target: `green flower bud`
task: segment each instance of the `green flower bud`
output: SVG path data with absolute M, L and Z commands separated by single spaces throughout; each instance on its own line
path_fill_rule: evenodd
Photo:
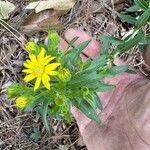
M 84 97 L 85 97 L 90 94 L 90 90 L 86 87 L 85 86 L 81 88 L 81 92 Z
M 59 79 L 63 81 L 64 82 L 68 82 L 71 78 L 71 74 L 69 70 L 65 68 L 62 69 L 58 71 L 58 75 Z
M 25 49 L 30 53 L 37 53 L 38 49 L 39 49 L 37 44 L 34 42 L 27 42 L 29 43 L 25 44 Z
M 59 40 L 59 36 L 57 32 L 55 31 L 49 31 L 48 36 L 49 47 L 50 46 L 49 48 L 53 50 L 54 50 L 58 47 L 60 39 Z
M 22 94 L 22 93 L 24 90 L 23 86 L 20 84 L 14 84 L 10 86 L 9 86 L 7 90 L 7 94 L 9 98 L 12 98 L 17 96 L 21 94 Z
M 66 100 L 66 97 L 64 96 L 57 96 L 55 99 L 55 104 L 58 106 L 62 106 Z

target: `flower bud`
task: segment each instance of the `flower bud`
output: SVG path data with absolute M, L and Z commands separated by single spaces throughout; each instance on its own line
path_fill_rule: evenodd
M 66 97 L 64 96 L 57 96 L 55 99 L 55 104 L 58 106 L 62 106 L 64 103 L 66 99 Z
M 25 49 L 30 53 L 35 53 L 38 49 L 38 47 L 36 43 L 34 42 L 27 42 L 29 43 L 25 44 Z
M 10 86 L 9 86 L 7 90 L 7 94 L 9 98 L 12 98 L 17 96 L 21 94 L 24 90 L 23 86 L 19 84 L 14 84 Z
M 58 71 L 58 75 L 59 79 L 63 81 L 64 82 L 68 82 L 71 78 L 71 74 L 69 70 L 69 69 L 64 68 Z
M 86 96 L 90 94 L 90 92 L 88 88 L 84 86 L 84 87 L 81 88 L 81 93 L 84 95 L 82 96 Z
M 28 100 L 25 96 L 21 96 L 17 98 L 15 102 L 17 107 L 19 107 L 21 109 L 25 108 L 27 106 Z
M 55 31 L 49 31 L 48 38 L 48 39 L 50 43 L 51 48 L 56 48 L 58 45 L 60 40 L 59 37 L 58 33 Z

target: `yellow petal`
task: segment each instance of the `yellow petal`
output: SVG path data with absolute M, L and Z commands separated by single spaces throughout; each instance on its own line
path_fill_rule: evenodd
M 34 88 L 34 91 L 36 91 L 39 87 L 41 83 L 41 77 L 38 77 L 36 80 Z
M 49 81 L 50 79 L 48 75 L 46 74 L 45 73 L 42 77 L 42 81 L 45 87 L 49 90 L 50 90 L 50 85 Z
M 30 65 L 34 65 L 34 63 L 29 60 L 26 60 L 26 64 L 27 63 Z
M 23 64 L 24 67 L 31 69 L 33 68 L 33 66 L 28 64 L 29 63 L 25 62 Z
M 50 71 L 55 70 L 59 65 L 60 67 L 60 63 L 53 63 L 48 65 L 45 67 L 45 68 L 46 71 Z
M 35 55 L 31 54 L 29 54 L 29 57 L 31 61 L 33 64 L 37 64 L 38 63 Z
M 44 60 L 45 49 L 43 48 L 41 48 L 41 50 L 37 58 L 38 58 L 38 62 L 40 62 Z
M 23 70 L 22 71 L 22 72 L 26 73 L 30 73 L 29 74 L 34 72 L 30 69 L 25 69 Z
M 24 81 L 27 82 L 28 82 L 34 79 L 35 77 L 35 75 L 34 74 L 30 74 L 30 75 L 25 76 Z
M 58 75 L 58 72 L 56 71 L 46 71 L 47 74 L 53 76 Z
M 44 64 L 45 65 L 46 65 L 51 61 L 57 57 L 51 57 L 47 56 L 47 58 L 45 57 L 46 58 Z

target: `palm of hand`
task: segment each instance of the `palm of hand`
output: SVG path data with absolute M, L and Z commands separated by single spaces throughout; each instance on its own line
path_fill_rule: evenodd
M 116 89 L 112 91 L 98 94 L 101 99 L 104 107 L 104 111 L 100 113 L 102 120 L 102 124 L 99 125 L 93 122 L 92 122 L 76 109 L 72 107 L 72 112 L 79 126 L 80 131 L 87 146 L 89 150 L 146 150 L 150 149 L 150 118 L 149 120 L 150 114 L 150 100 L 149 102 L 150 95 L 148 92 L 150 88 L 149 80 L 145 78 L 138 74 L 133 75 L 127 73 L 123 73 L 125 74 L 118 75 L 112 78 L 106 79 L 106 82 L 116 85 Z M 86 33 L 71 29 L 66 32 L 65 37 L 66 35 L 66 41 L 62 39 L 60 46 L 61 49 L 65 49 L 67 46 L 67 42 L 71 41 L 74 36 L 78 36 L 79 40 L 74 45 L 81 43 L 81 42 L 92 38 L 86 34 Z M 82 59 L 86 59 L 86 56 L 93 58 L 99 54 L 100 44 L 96 41 L 92 39 L 92 41 L 88 47 L 84 51 L 82 55 L 81 54 Z M 114 63 L 119 64 L 125 63 L 118 59 Z

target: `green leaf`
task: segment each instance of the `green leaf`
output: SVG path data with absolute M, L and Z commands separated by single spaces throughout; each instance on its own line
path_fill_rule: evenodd
M 90 104 L 93 109 L 96 109 L 97 107 L 97 106 L 94 99 L 93 93 L 90 93 L 83 98 Z
M 98 109 L 101 110 L 103 110 L 103 107 L 100 99 L 96 93 L 94 95 L 94 100 Z
M 48 41 L 47 45 L 48 49 L 47 52 L 48 50 L 48 54 L 55 55 L 56 55 L 57 51 L 55 50 L 58 48 L 60 40 L 59 36 L 57 32 L 53 30 L 49 30 L 48 35 Z
M 140 31 L 136 34 L 138 35 L 136 35 L 132 38 L 131 38 L 132 34 L 130 37 L 127 37 L 128 39 L 128 41 L 127 39 L 125 43 L 118 46 L 116 50 L 115 52 L 114 50 L 114 53 L 119 52 L 119 53 L 123 53 L 123 52 L 127 51 L 136 45 L 140 42 L 142 38 L 140 38 L 144 36 L 144 33 Z M 129 40 L 129 38 L 130 38 L 132 39 Z
M 140 42 L 139 44 L 141 44 L 145 45 L 150 44 L 150 36 L 148 35 L 149 36 L 144 36 Z
M 135 25 L 137 21 L 136 18 L 129 15 L 119 15 L 119 18 L 124 22 L 126 22 L 130 24 Z
M 66 58 L 64 58 L 68 60 L 66 61 L 70 60 L 69 61 L 74 64 L 77 60 L 79 57 L 80 59 L 80 55 L 83 50 L 88 46 L 91 40 L 88 40 L 80 44 L 66 53 Z
M 7 91 L 8 98 L 13 98 L 19 96 L 23 94 L 28 94 L 33 93 L 33 89 L 25 86 L 21 84 L 17 83 L 13 83 L 15 84 L 10 85 L 7 90 Z
M 125 10 L 128 12 L 136 12 L 141 8 L 139 6 L 135 5 L 132 6 Z
M 34 140 L 35 142 L 39 142 L 37 141 L 41 138 L 41 134 L 40 131 L 36 128 L 34 128 L 34 132 L 31 134 L 30 138 Z
M 41 115 L 42 115 L 41 118 L 42 116 L 42 121 L 46 130 L 49 132 L 50 132 L 50 130 L 47 120 L 48 109 L 49 101 L 47 100 L 46 99 L 43 103 Z
M 101 121 L 99 117 L 96 113 L 95 111 L 88 102 L 84 100 L 82 101 L 81 102 L 79 105 L 78 101 L 81 101 L 77 99 L 73 100 L 72 102 L 74 105 L 76 107 L 82 112 L 89 118 L 94 121 L 98 123 L 102 122 Z
M 87 86 L 94 82 L 99 80 L 103 77 L 95 72 L 90 72 L 92 73 L 84 74 L 80 73 L 82 74 L 78 74 L 72 78 L 70 83 L 67 85 L 69 85 L 73 88 L 75 88 L 83 86 L 85 86 L 89 87 Z
M 107 59 L 106 55 L 102 54 L 104 55 L 101 55 L 92 61 L 90 66 L 85 70 L 84 69 L 83 73 L 89 73 L 93 71 L 95 71 L 100 67 L 104 66 L 106 64 L 107 60 Z
M 138 19 L 137 23 L 135 25 L 137 30 L 138 29 L 139 29 L 146 24 L 150 17 L 150 8 L 146 10 Z
M 48 114 L 51 116 L 56 115 L 59 110 L 60 107 L 56 105 L 54 105 L 50 110 Z
M 102 42 L 109 41 L 111 43 L 113 43 L 117 45 L 121 44 L 123 41 L 122 40 L 112 36 L 102 35 L 100 35 L 98 39 L 102 41 Z
M 70 112 L 68 111 L 67 113 L 63 113 L 65 118 L 68 124 L 69 123 L 70 124 L 72 119 L 71 116 Z
M 68 45 L 67 50 L 71 47 L 73 47 L 75 42 L 77 41 L 79 37 L 75 36 L 77 37 L 75 37 L 70 41 Z
M 96 92 L 104 92 L 112 90 L 115 86 L 113 85 L 105 84 L 101 82 L 100 82 L 99 86 L 96 90 Z
M 90 58 L 89 58 L 84 62 L 83 63 L 83 70 L 87 69 L 91 64 L 92 62 Z
M 142 9 L 145 10 L 149 8 L 149 1 L 147 0 L 148 1 L 144 0 L 134 0 L 135 4 Z
M 110 47 L 110 43 L 112 43 L 117 45 L 122 43 L 123 41 L 119 39 L 112 36 L 100 35 L 98 39 L 102 42 L 101 54 L 108 54 L 109 49 Z
M 111 68 L 110 68 L 108 72 L 109 74 L 114 76 L 115 75 L 122 73 L 128 70 L 128 66 L 115 66 Z

